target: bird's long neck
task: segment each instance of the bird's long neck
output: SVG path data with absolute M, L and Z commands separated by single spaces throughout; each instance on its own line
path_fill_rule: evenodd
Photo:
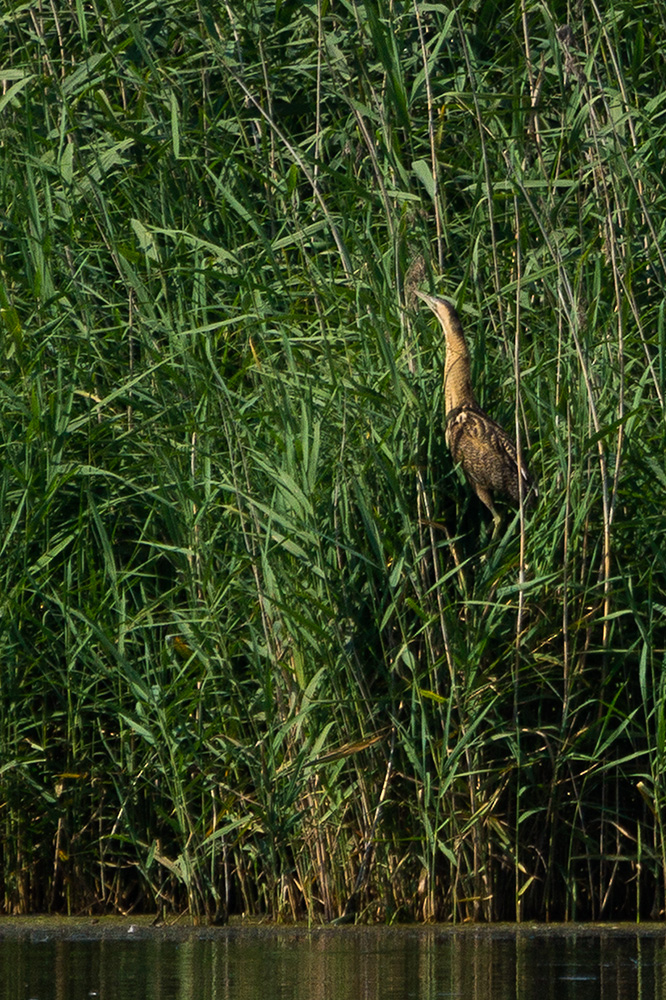
M 447 317 L 442 317 L 442 322 L 446 343 L 446 355 L 444 369 L 445 414 L 458 407 L 477 403 L 472 389 L 470 367 L 470 357 L 460 321 L 455 312 L 452 308 Z

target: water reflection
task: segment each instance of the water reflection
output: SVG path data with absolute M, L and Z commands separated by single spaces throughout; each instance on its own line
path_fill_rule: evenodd
M 205 1000 L 412 1000 L 443 1000 L 448 997 L 475 1000 L 666 1000 L 666 930 L 653 927 L 638 930 L 547 927 L 474 929 L 426 928 L 211 929 L 159 930 L 130 925 L 38 923 L 0 920 L 0 1000 Z

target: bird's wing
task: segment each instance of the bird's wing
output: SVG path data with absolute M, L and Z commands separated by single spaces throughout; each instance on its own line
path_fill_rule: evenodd
M 473 483 L 508 495 L 518 502 L 518 465 L 516 447 L 503 428 L 477 406 L 463 406 L 452 410 L 447 417 L 446 439 L 455 461 L 460 462 L 467 477 Z M 532 481 L 526 468 L 522 464 L 521 472 L 528 487 Z

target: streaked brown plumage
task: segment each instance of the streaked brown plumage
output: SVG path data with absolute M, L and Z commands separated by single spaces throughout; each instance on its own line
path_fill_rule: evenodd
M 455 462 L 460 464 L 467 479 L 481 500 L 490 510 L 497 526 L 500 519 L 493 503 L 493 493 L 498 493 L 519 504 L 519 468 L 516 447 L 504 430 L 481 409 L 476 400 L 471 382 L 469 353 L 458 314 L 447 300 L 418 291 L 417 295 L 426 303 L 439 319 L 446 340 L 446 354 L 444 372 L 444 386 L 446 425 L 445 439 Z M 519 467 L 523 482 L 523 497 L 525 503 L 533 502 L 537 494 L 536 484 L 523 461 Z

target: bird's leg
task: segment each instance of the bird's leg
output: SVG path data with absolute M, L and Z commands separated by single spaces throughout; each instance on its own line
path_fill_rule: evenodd
M 494 527 L 493 532 L 491 538 L 491 542 L 495 541 L 500 531 L 502 519 L 501 515 L 494 509 L 493 517 Z
M 494 506 L 490 492 L 487 488 L 475 483 L 474 488 L 477 495 L 484 505 L 488 508 L 492 515 L 494 524 L 494 528 L 492 536 L 492 540 L 494 541 L 500 529 L 502 518 Z
M 488 508 L 492 515 L 494 524 L 493 531 L 491 538 L 491 542 L 495 541 L 499 533 L 502 521 L 502 517 L 498 512 L 494 506 L 490 492 L 487 488 L 475 483 L 474 488 L 477 495 L 484 505 Z

